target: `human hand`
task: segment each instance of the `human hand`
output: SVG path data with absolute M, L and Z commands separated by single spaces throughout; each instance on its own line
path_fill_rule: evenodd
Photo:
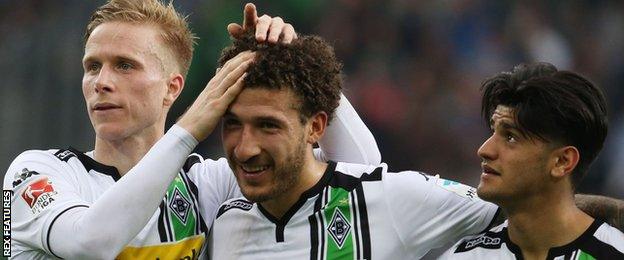
M 201 142 L 210 135 L 231 103 L 235 99 L 242 89 L 245 72 L 255 57 L 255 53 L 249 51 L 245 51 L 238 54 L 238 55 L 226 62 L 224 66 L 216 72 L 215 76 L 211 79 L 205 88 L 198 96 L 195 101 L 182 116 L 176 124 L 188 131 L 197 141 Z
M 255 27 L 255 36 L 257 41 L 260 42 L 268 41 L 270 43 L 278 43 L 289 44 L 293 39 L 297 39 L 297 35 L 292 25 L 284 22 L 282 18 L 278 17 L 272 17 L 265 14 L 258 18 L 256 7 L 253 3 L 246 3 L 244 10 L 244 18 L 242 26 L 235 23 L 230 23 L 227 27 L 228 32 L 232 37 L 237 38 L 241 37 L 245 31 L 249 30 Z

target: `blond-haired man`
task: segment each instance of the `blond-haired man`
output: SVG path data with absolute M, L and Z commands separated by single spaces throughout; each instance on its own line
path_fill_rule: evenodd
M 87 29 L 83 63 L 84 73 L 82 88 L 89 116 L 96 134 L 94 150 L 86 153 L 74 149 L 32 150 L 20 154 L 9 167 L 4 182 L 4 190 L 12 190 L 12 257 L 24 259 L 41 259 L 55 257 L 73 259 L 97 258 L 102 259 L 196 259 L 205 253 L 205 238 L 220 203 L 241 194 L 225 159 L 207 160 L 196 154 L 191 154 L 194 147 L 211 133 L 230 103 L 240 91 L 244 72 L 254 58 L 254 53 L 241 53 L 220 69 L 194 103 L 175 125 L 165 133 L 165 118 L 171 106 L 182 91 L 192 55 L 194 38 L 184 18 L 170 4 L 166 5 L 157 0 L 112 0 L 95 10 Z M 324 151 L 316 151 L 316 158 L 367 163 L 379 163 L 379 154 L 373 137 L 343 97 L 328 137 L 319 142 Z M 288 43 L 296 36 L 293 28 L 278 17 L 257 16 L 254 5 L 246 5 L 244 25 L 229 24 L 228 31 L 234 36 L 254 27 L 259 40 Z

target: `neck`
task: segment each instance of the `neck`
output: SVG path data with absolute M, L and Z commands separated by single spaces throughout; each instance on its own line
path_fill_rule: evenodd
M 95 160 L 103 164 L 113 166 L 117 168 L 121 176 L 125 175 L 128 171 L 136 165 L 151 148 L 164 134 L 164 123 L 163 126 L 145 129 L 140 132 L 123 138 L 112 140 L 108 140 L 96 137 L 94 156 Z
M 279 219 L 281 219 L 285 214 L 300 198 L 303 193 L 311 188 L 319 182 L 323 175 L 327 167 L 327 163 L 320 162 L 315 160 L 311 152 L 311 149 L 308 149 L 310 153 L 306 155 L 306 161 L 300 173 L 300 177 L 297 183 L 291 188 L 288 191 L 273 199 L 265 201 L 261 203 L 262 207 L 268 211 L 273 216 Z
M 573 241 L 581 235 L 591 224 L 593 219 L 575 206 L 573 194 L 569 193 L 564 196 L 559 195 L 553 194 L 546 194 L 522 199 L 520 203 L 511 207 L 505 207 L 505 210 L 508 215 L 509 226 L 508 228 L 509 236 L 512 242 L 519 246 L 525 259 L 545 259 L 550 248 L 565 245 Z

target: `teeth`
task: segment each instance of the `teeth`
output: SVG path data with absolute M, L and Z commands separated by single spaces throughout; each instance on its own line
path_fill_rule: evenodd
M 249 172 L 258 172 L 263 171 L 269 168 L 268 166 L 249 166 L 241 165 L 241 167 L 244 171 Z

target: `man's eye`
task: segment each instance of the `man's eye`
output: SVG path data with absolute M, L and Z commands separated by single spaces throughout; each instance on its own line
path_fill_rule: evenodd
M 96 71 L 100 69 L 100 64 L 96 63 L 92 63 L 88 65 L 87 68 L 88 71 Z
M 122 70 L 129 70 L 133 68 L 134 67 L 130 64 L 126 62 L 121 63 L 119 64 L 119 68 Z
M 263 128 L 266 129 L 275 129 L 279 127 L 276 124 L 268 122 L 263 122 L 259 125 Z
M 513 134 L 507 134 L 506 137 L 507 141 L 513 143 L 517 142 L 516 138 L 515 137 Z

